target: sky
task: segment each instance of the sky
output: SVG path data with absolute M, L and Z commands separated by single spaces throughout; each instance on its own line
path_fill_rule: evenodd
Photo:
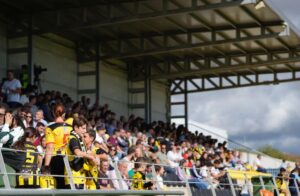
M 300 139 L 300 82 L 293 82 L 274 85 L 262 86 L 224 90 L 190 94 L 189 97 L 189 119 L 202 123 L 227 130 L 230 138 L 236 141 L 244 143 L 250 147 L 255 148 L 266 145 L 271 145 L 280 150 L 286 152 L 300 155 L 299 145 Z M 290 21 L 300 30 L 300 13 L 298 10 L 300 6 L 300 0 L 267 0 L 273 2 Z

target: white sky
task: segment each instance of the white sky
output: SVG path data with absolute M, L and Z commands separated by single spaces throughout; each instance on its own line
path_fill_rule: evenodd
M 253 148 L 268 144 L 272 145 L 283 151 L 293 153 L 300 154 L 299 146 L 300 136 L 300 82 L 294 82 L 277 85 L 264 86 L 244 88 L 198 93 L 189 95 L 189 118 L 198 122 L 225 129 L 228 131 L 230 138 L 240 142 L 246 141 L 246 144 Z M 298 27 L 300 33 L 300 0 L 267 0 L 273 2 L 281 11 L 292 22 Z

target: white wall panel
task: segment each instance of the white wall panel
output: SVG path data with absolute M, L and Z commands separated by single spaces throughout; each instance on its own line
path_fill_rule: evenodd
M 166 121 L 167 103 L 166 86 L 160 83 L 156 82 L 152 82 L 152 106 L 151 104 L 152 110 L 152 121 L 157 120 L 161 120 Z
M 7 54 L 7 48 L 6 31 L 6 26 L 4 24 L 0 23 L 0 75 L 1 81 L 4 76 L 5 78 L 6 73 L 7 61 L 6 56 L 7 58 L 6 52 Z
M 74 49 L 68 48 L 53 42 L 47 39 L 35 36 L 33 40 L 33 64 L 40 65 L 44 68 L 48 68 L 47 72 L 43 72 L 41 75 L 41 83 L 44 90 L 58 90 L 69 94 L 72 98 L 76 100 L 77 92 L 77 66 L 75 53 Z
M 128 89 L 127 74 L 126 72 L 121 70 L 117 70 L 115 67 L 103 66 L 99 69 L 101 70 L 100 79 L 100 104 L 108 103 L 112 111 L 114 111 L 118 114 L 127 116 L 128 114 Z

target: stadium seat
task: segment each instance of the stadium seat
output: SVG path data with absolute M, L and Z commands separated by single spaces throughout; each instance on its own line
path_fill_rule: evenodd
M 14 188 L 16 184 L 16 179 L 14 175 L 10 175 L 8 176 L 11 188 Z M 7 173 L 16 173 L 16 170 L 8 165 L 6 163 L 5 165 Z M 4 188 L 3 174 L 2 176 L 1 174 L 0 181 L 0 188 Z
M 260 195 L 263 196 L 274 196 L 273 192 L 272 192 L 268 190 L 263 189 L 261 190 L 260 191 Z

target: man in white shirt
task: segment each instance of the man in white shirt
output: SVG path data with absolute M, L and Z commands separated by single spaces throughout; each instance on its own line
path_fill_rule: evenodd
M 256 171 L 260 172 L 267 173 L 267 170 L 262 166 L 261 159 L 262 159 L 261 155 L 257 155 L 257 159 L 255 161 L 255 165 Z
M 117 165 L 118 169 L 118 171 L 114 170 L 109 171 L 109 176 L 112 180 L 113 178 L 112 182 L 116 190 L 129 190 L 130 179 L 129 181 L 128 176 L 128 171 L 127 173 L 128 162 L 122 160 L 120 161 L 119 161 Z
M 43 110 L 38 110 L 35 115 L 35 117 L 33 123 L 33 127 L 35 128 L 38 122 L 40 122 L 44 124 L 44 126 L 47 126 L 48 125 L 47 121 L 44 120 L 44 117 Z
M 21 106 L 20 102 L 20 98 L 21 88 L 22 86 L 19 80 L 14 78 L 14 74 L 12 71 L 8 71 L 7 74 L 7 81 L 5 81 L 2 87 L 2 93 L 4 93 L 6 95 L 7 99 L 7 103 L 11 108 L 15 108 Z

